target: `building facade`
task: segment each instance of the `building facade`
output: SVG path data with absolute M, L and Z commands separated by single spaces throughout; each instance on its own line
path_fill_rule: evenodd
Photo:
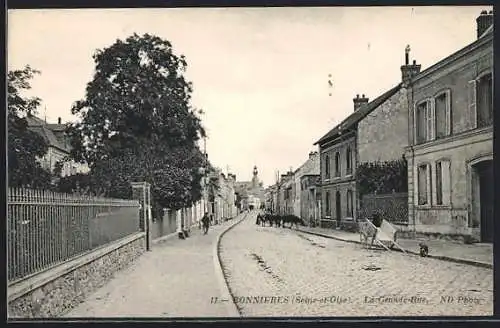
M 44 138 L 49 148 L 43 157 L 38 159 L 43 168 L 53 173 L 55 171 L 57 163 L 61 163 L 61 177 L 63 177 L 80 173 L 85 174 L 89 172 L 89 168 L 87 164 L 77 162 L 73 160 L 69 159 L 71 151 L 70 141 L 66 134 L 67 124 L 62 124 L 60 117 L 57 124 L 48 123 L 41 119 L 33 115 L 28 115 L 26 119 L 30 130 L 37 133 Z
M 350 129 L 329 139 L 324 140 L 319 143 L 321 160 L 321 175 L 320 173 L 322 196 L 322 220 L 325 226 L 334 226 L 344 217 L 355 217 L 355 210 L 354 205 L 356 183 L 354 173 L 355 175 L 356 155 L 356 135 L 354 129 Z
M 294 180 L 294 191 L 293 210 L 293 214 L 298 217 L 302 217 L 302 184 L 301 180 L 304 175 L 319 175 L 320 168 L 319 167 L 319 154 L 316 150 L 315 152 L 310 152 L 307 161 L 304 163 L 295 171 L 293 176 Z
M 261 204 L 264 204 L 265 200 L 265 190 L 262 181 L 259 179 L 257 166 L 254 166 L 252 180 L 250 181 L 239 181 L 235 182 L 235 191 L 241 199 L 241 206 L 240 210 L 247 210 L 251 207 L 255 209 L 260 208 Z
M 278 181 L 276 189 L 276 213 L 280 215 L 293 214 L 293 188 L 294 184 L 293 173 L 294 172 L 290 171 L 285 174 L 281 174 L 280 180 Z
M 321 182 L 319 174 L 309 174 L 301 176 L 300 195 L 301 200 L 300 204 L 301 208 L 300 216 L 308 226 L 315 226 L 319 225 L 321 209 L 321 187 L 320 189 Z
M 457 235 L 467 235 L 480 242 L 493 242 L 493 182 L 493 20 L 493 13 L 482 12 L 477 21 L 478 39 L 467 46 L 425 70 L 412 79 L 409 100 L 409 146 L 406 155 L 408 162 L 408 197 L 410 222 L 416 232 L 427 232 Z
M 237 210 L 235 204 L 236 197 L 234 185 L 235 183 L 235 175 L 228 173 L 227 176 L 223 173 L 221 169 L 216 169 L 209 174 L 210 179 L 215 182 L 217 179 L 216 185 L 218 186 L 217 190 L 213 185 L 209 193 L 210 194 L 208 208 L 207 212 L 218 222 L 233 218 L 237 215 Z
M 353 113 L 330 131 L 317 142 L 320 148 L 321 174 L 320 172 L 321 186 L 322 220 L 325 225 L 336 225 L 344 218 L 357 218 L 360 205 L 360 196 L 357 191 L 356 182 L 356 169 L 358 165 L 371 162 L 382 162 L 402 159 L 405 154 L 406 147 L 408 143 L 408 95 L 407 86 L 412 76 L 417 75 L 421 68 L 414 60 L 412 64 L 409 63 L 409 46 L 406 50 L 405 65 L 401 66 L 402 82 L 387 91 L 370 102 L 365 95 L 353 97 L 354 109 Z

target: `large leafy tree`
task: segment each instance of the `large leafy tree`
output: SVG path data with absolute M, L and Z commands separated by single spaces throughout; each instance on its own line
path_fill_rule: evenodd
M 51 174 L 41 166 L 37 159 L 45 155 L 48 149 L 48 145 L 40 135 L 28 129 L 26 116 L 35 114 L 40 103 L 40 99 L 36 97 L 28 97 L 22 94 L 31 88 L 30 81 L 39 71 L 33 69 L 28 65 L 24 69 L 9 71 L 7 79 L 8 85 L 7 95 L 8 121 L 8 185 L 11 187 L 18 187 L 45 188 L 49 187 L 51 179 Z
M 169 41 L 147 34 L 140 36 L 135 34 L 124 41 L 118 40 L 108 48 L 97 51 L 93 58 L 96 64 L 95 76 L 87 85 L 85 99 L 75 102 L 71 112 L 80 116 L 81 121 L 72 125 L 68 132 L 72 136 L 73 156 L 77 159 L 89 163 L 93 180 L 99 182 L 100 191 L 108 196 L 119 197 L 130 197 L 130 182 L 144 180 L 152 183 L 152 198 L 156 207 L 178 208 L 188 205 L 201 197 L 201 186 L 200 181 L 204 158 L 197 145 L 199 138 L 206 135 L 195 110 L 190 104 L 190 97 L 192 86 L 183 75 L 187 66 L 184 56 L 176 56 Z

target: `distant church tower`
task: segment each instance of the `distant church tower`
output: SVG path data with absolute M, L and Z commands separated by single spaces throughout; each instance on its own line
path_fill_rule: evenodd
M 257 188 L 259 186 L 258 171 L 257 166 L 254 166 L 253 172 L 252 185 L 253 188 Z

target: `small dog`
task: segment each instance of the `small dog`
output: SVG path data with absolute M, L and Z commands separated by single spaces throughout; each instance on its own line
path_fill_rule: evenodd
M 427 257 L 428 255 L 429 249 L 427 245 L 423 243 L 419 243 L 420 251 L 420 256 L 423 257 Z

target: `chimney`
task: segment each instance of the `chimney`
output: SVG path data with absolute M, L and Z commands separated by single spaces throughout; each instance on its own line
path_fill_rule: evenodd
M 411 65 L 409 64 L 410 52 L 410 47 L 408 44 L 405 50 L 405 65 L 401 66 L 402 77 L 402 81 L 404 86 L 407 86 L 413 77 L 419 73 L 421 69 L 421 65 L 417 65 L 416 60 L 413 60 L 412 64 Z
M 490 11 L 489 13 L 485 10 L 483 10 L 476 20 L 477 24 L 477 37 L 479 38 L 493 23 L 493 11 Z
M 318 155 L 318 151 L 311 151 L 309 154 L 309 158 L 312 158 Z
M 58 117 L 58 124 L 61 124 L 61 117 Z
M 357 93 L 356 98 L 353 98 L 354 106 L 354 111 L 356 111 L 363 105 L 368 103 L 369 101 L 369 99 L 365 97 L 364 93 L 360 99 L 359 94 L 358 95 Z

